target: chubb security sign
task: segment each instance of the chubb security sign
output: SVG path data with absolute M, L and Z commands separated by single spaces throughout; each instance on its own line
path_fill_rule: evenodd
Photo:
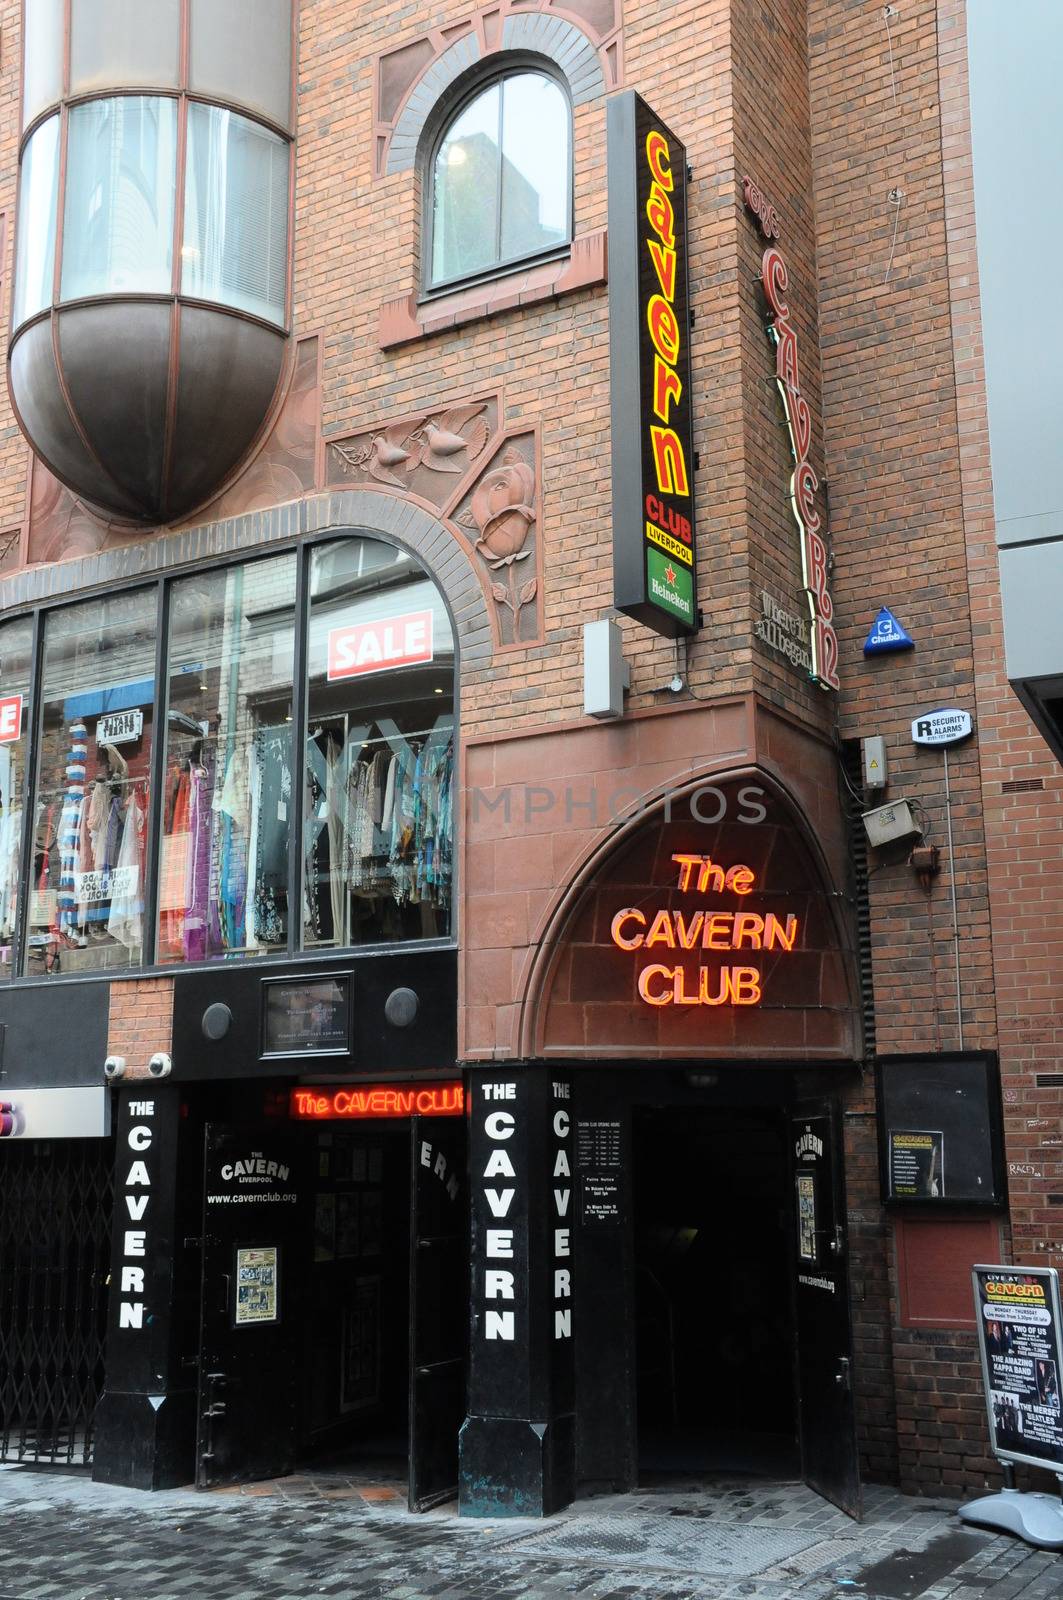
M 970 713 L 958 708 L 943 708 L 924 713 L 912 721 L 911 738 L 916 744 L 937 747 L 949 746 L 961 742 L 971 736 L 973 729 L 973 721 Z

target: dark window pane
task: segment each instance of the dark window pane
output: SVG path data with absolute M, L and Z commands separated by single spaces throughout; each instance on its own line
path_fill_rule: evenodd
M 55 975 L 134 966 L 142 960 L 143 904 L 154 704 L 156 593 L 152 590 L 105 597 L 50 613 L 45 624 L 41 714 L 28 923 L 27 973 Z
M 296 557 L 285 555 L 177 581 L 171 591 L 168 651 L 168 694 L 162 853 L 160 861 L 158 959 L 162 963 L 195 961 L 233 955 L 261 955 L 286 946 L 288 923 L 288 838 L 292 818 L 291 725 Z
M 304 948 L 316 948 L 444 935 L 450 930 L 453 794 L 453 700 L 454 646 L 448 613 L 433 582 L 408 555 L 378 540 L 352 537 L 315 549 L 312 556 L 308 667 L 308 733 L 304 777 Z

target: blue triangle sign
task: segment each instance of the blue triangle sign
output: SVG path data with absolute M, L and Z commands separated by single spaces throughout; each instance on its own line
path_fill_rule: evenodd
M 864 655 L 870 655 L 903 651 L 914 648 L 914 641 L 891 611 L 884 607 L 878 613 L 863 647 Z

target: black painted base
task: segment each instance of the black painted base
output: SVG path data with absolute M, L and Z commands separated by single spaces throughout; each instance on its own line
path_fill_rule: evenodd
M 96 1408 L 93 1481 L 148 1490 L 168 1489 L 192 1484 L 195 1475 L 196 1396 L 194 1390 L 159 1396 L 105 1391 Z
M 474 1517 L 530 1517 L 551 1515 L 574 1499 L 574 1417 L 569 1414 L 547 1422 L 476 1416 L 467 1417 L 460 1431 L 459 1514 Z

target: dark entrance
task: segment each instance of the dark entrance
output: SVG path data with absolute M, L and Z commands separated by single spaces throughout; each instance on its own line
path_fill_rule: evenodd
M 324 1124 L 307 1130 L 313 1192 L 313 1255 L 303 1328 L 304 1413 L 303 1452 L 308 1459 L 362 1471 L 379 1467 L 407 1476 L 410 1508 L 421 1511 L 457 1494 L 458 1431 L 464 1416 L 465 1347 L 468 1310 L 464 1120 L 459 1117 L 414 1117 L 352 1125 Z
M 771 1110 L 698 1109 L 637 1111 L 634 1120 L 636 1353 L 640 1476 L 644 1481 L 659 1473 L 755 1472 L 773 1476 L 796 1476 L 799 1468 L 789 1265 L 786 1123 Z

